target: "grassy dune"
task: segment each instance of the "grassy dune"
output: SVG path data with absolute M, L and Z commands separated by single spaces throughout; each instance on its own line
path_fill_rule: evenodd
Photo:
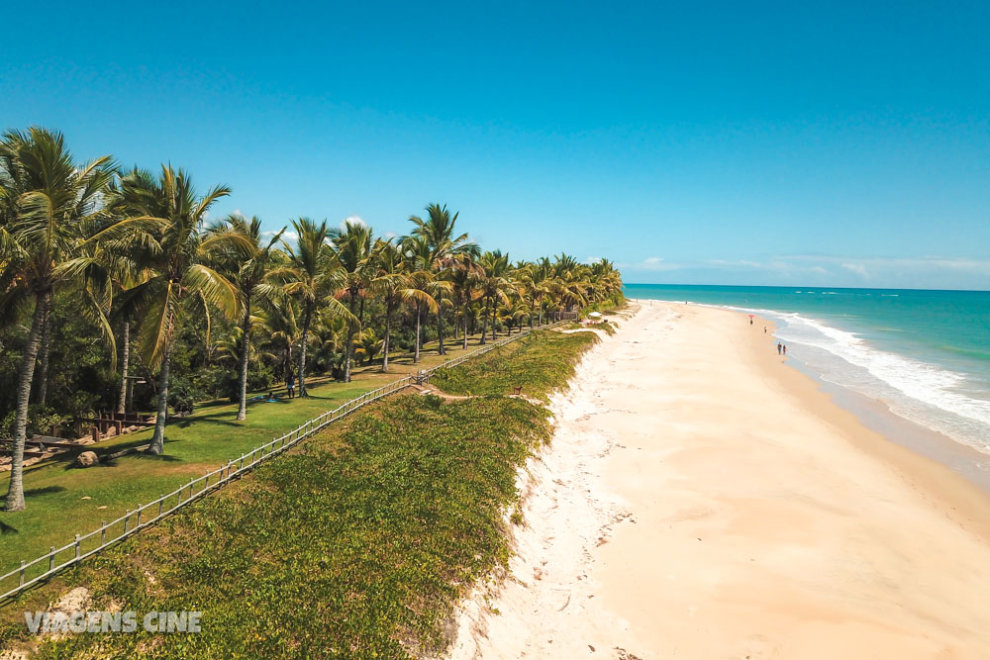
M 439 652 L 446 646 L 445 625 L 462 590 L 508 559 L 502 513 L 515 499 L 514 473 L 533 447 L 550 436 L 546 409 L 504 394 L 520 384 L 528 394 L 541 397 L 565 384 L 582 352 L 597 339 L 591 335 L 542 332 L 440 375 L 437 384 L 448 390 L 487 396 L 443 403 L 438 397 L 400 396 L 371 406 L 230 487 L 30 593 L 4 609 L 0 638 L 15 646 L 30 642 L 21 612 L 41 608 L 69 588 L 83 585 L 92 591 L 95 610 L 116 602 L 126 610 L 203 610 L 203 633 L 163 635 L 148 634 L 78 635 L 39 647 L 39 657 L 310 657 L 401 658 Z
M 426 351 L 420 364 L 413 365 L 409 355 L 396 355 L 392 360 L 390 374 L 380 374 L 380 364 L 355 367 L 353 383 L 342 383 L 323 378 L 309 380 L 309 398 L 282 399 L 276 403 L 253 401 L 248 407 L 248 420 L 236 421 L 237 405 L 221 401 L 197 405 L 195 413 L 185 418 L 173 418 L 167 426 L 165 452 L 162 456 L 131 454 L 86 470 L 72 469 L 72 460 L 82 450 L 92 450 L 101 455 L 148 444 L 153 430 L 148 429 L 107 440 L 29 467 L 25 472 L 26 511 L 13 513 L 0 511 L 4 532 L 0 541 L 0 574 L 16 567 L 21 560 L 29 560 L 45 553 L 52 546 L 60 547 L 71 541 L 75 533 L 86 534 L 140 504 L 151 501 L 330 409 L 416 369 L 430 367 L 463 352 L 459 341 L 444 358 Z M 479 341 L 473 337 L 468 350 L 476 349 Z M 9 473 L 1 473 L 0 479 L 6 479 Z

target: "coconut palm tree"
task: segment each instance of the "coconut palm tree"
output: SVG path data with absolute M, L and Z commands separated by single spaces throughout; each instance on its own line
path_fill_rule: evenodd
M 439 274 L 446 274 L 445 260 L 455 255 L 464 253 L 477 256 L 478 246 L 470 241 L 467 233 L 455 235 L 455 225 L 460 213 L 451 214 L 445 206 L 434 203 L 426 206 L 427 216 L 425 220 L 417 216 L 411 216 L 410 220 L 415 226 L 411 235 L 422 240 L 427 249 L 430 267 Z M 443 332 L 442 300 L 438 299 L 437 315 L 438 347 L 439 354 L 444 355 Z
M 496 340 L 496 323 L 498 303 L 509 304 L 508 294 L 513 285 L 509 277 L 510 268 L 508 255 L 497 250 L 485 252 L 481 257 L 479 263 L 483 273 L 481 288 L 483 293 L 485 314 L 483 315 L 481 344 L 485 342 L 487 320 L 490 314 L 492 322 L 492 340 Z
M 23 302 L 33 298 L 34 306 L 31 328 L 18 374 L 12 467 L 6 505 L 8 512 L 25 509 L 23 490 L 23 455 L 26 439 L 28 404 L 43 327 L 48 316 L 54 290 L 72 277 L 62 266 L 77 255 L 88 227 L 102 210 L 102 196 L 113 179 L 111 157 L 104 156 L 82 166 L 75 165 L 61 134 L 32 127 L 28 132 L 9 131 L 0 143 L 4 173 L 0 181 L 0 207 L 4 208 L 0 248 L 4 264 L 5 296 L 12 289 L 20 291 L 9 295 Z
M 259 346 L 264 360 L 275 367 L 276 376 L 284 381 L 287 375 L 292 371 L 293 347 L 300 342 L 301 332 L 297 320 L 296 301 L 277 288 L 260 297 L 260 303 L 257 315 L 258 322 L 262 329 L 262 338 Z
M 144 229 L 129 227 L 124 234 L 117 225 L 106 231 L 106 238 L 121 248 L 142 251 L 146 256 L 147 279 L 121 294 L 125 302 L 142 311 L 138 332 L 145 362 L 151 368 L 159 367 L 157 418 L 148 453 L 163 454 L 171 360 L 175 339 L 187 314 L 193 309 L 206 316 L 208 327 L 211 306 L 233 320 L 240 309 L 236 286 L 213 267 L 218 260 L 233 251 L 248 255 L 252 246 L 246 237 L 230 230 L 205 232 L 203 227 L 209 208 L 219 199 L 230 194 L 226 186 L 216 186 L 199 199 L 187 172 L 164 164 L 157 182 L 142 176 L 125 176 L 122 182 L 122 193 L 134 224 Z
M 405 259 L 403 248 L 394 244 L 391 240 L 379 240 L 376 244 L 372 261 L 375 269 L 375 274 L 371 281 L 371 289 L 380 295 L 385 307 L 382 372 L 388 372 L 389 352 L 392 348 L 391 339 L 392 316 L 396 308 L 403 303 L 412 303 L 416 306 L 417 328 L 415 355 L 414 361 L 418 361 L 419 349 L 420 315 L 419 311 L 421 306 L 434 310 L 438 304 L 428 290 L 437 288 L 431 285 L 432 275 L 427 271 L 407 272 L 414 263 L 414 259 Z
M 347 285 L 347 272 L 341 264 L 337 254 L 329 244 L 331 233 L 324 220 L 318 224 L 308 218 L 300 218 L 291 222 L 297 238 L 295 247 L 283 241 L 287 256 L 286 263 L 271 270 L 268 280 L 280 285 L 284 293 L 298 301 L 302 317 L 297 376 L 299 397 L 307 396 L 305 382 L 307 345 L 309 330 L 318 306 L 327 305 L 329 312 L 344 315 L 349 321 L 351 326 L 356 326 L 357 320 L 333 295 Z
M 227 255 L 227 264 L 231 280 L 236 286 L 242 307 L 241 318 L 241 334 L 239 400 L 237 420 L 242 421 L 246 419 L 247 386 L 252 318 L 251 312 L 252 302 L 273 264 L 274 246 L 281 239 L 285 226 L 266 241 L 263 237 L 260 218 L 253 217 L 249 220 L 240 215 L 232 214 L 223 223 L 212 229 L 211 233 L 230 231 L 243 237 L 246 244 L 250 246 L 245 254 L 241 248 Z M 300 392 L 304 388 L 300 382 Z
M 462 252 L 441 259 L 440 263 L 451 285 L 451 296 L 455 310 L 455 321 L 459 319 L 463 336 L 462 348 L 466 349 L 468 344 L 468 320 L 472 303 L 482 295 L 479 286 L 483 277 L 483 270 L 474 260 L 469 253 Z
M 363 223 L 349 219 L 345 221 L 343 230 L 331 230 L 332 239 L 337 251 L 337 257 L 346 274 L 346 282 L 341 288 L 338 295 L 347 297 L 350 314 L 357 318 L 359 323 L 352 328 L 346 342 L 344 378 L 345 382 L 351 382 L 351 365 L 354 348 L 354 333 L 360 329 L 363 319 L 365 295 L 371 281 L 373 270 L 371 262 L 373 233 L 371 228 Z

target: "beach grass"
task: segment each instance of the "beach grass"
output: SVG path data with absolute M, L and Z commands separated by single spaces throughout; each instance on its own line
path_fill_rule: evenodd
M 515 472 L 535 445 L 550 438 L 547 409 L 507 395 L 503 383 L 520 384 L 527 392 L 541 397 L 567 382 L 581 354 L 598 338 L 591 335 L 541 332 L 442 374 L 448 387 L 485 396 L 455 401 L 412 395 L 396 397 L 371 405 L 225 489 L 18 598 L 1 612 L 0 637 L 19 643 L 28 641 L 22 611 L 41 608 L 71 587 L 84 586 L 93 593 L 93 610 L 117 605 L 127 610 L 202 610 L 203 633 L 192 635 L 78 635 L 40 646 L 40 657 L 89 657 L 98 652 L 110 657 L 371 657 L 400 658 L 440 652 L 448 643 L 447 625 L 458 597 L 509 557 L 503 516 L 515 499 Z
M 448 356 L 436 355 L 434 341 L 425 347 L 421 361 L 414 365 L 410 355 L 394 356 L 389 374 L 380 374 L 380 363 L 356 366 L 351 384 L 332 381 L 326 378 L 309 379 L 309 398 L 281 399 L 274 403 L 256 399 L 249 405 L 247 421 L 236 421 L 237 405 L 222 401 L 198 404 L 193 414 L 183 418 L 171 417 L 166 432 L 165 455 L 155 456 L 137 452 L 83 470 L 71 467 L 76 454 L 88 449 L 102 456 L 144 446 L 151 440 L 152 428 L 123 435 L 40 462 L 25 470 L 26 511 L 13 513 L 0 511 L 4 531 L 0 545 L 0 574 L 13 569 L 23 560 L 27 561 L 72 541 L 74 533 L 85 534 L 114 519 L 210 471 L 318 415 L 383 384 L 420 368 L 427 368 L 464 352 L 461 343 L 448 347 Z M 478 347 L 478 336 L 470 339 L 468 351 Z
M 551 391 L 570 375 L 582 351 L 574 352 L 569 347 L 578 346 L 584 349 L 599 341 L 594 333 L 564 334 L 552 331 L 538 331 L 518 341 L 499 348 L 481 358 L 452 369 L 439 369 L 430 382 L 449 394 L 484 396 L 508 394 L 521 387 L 523 395 L 546 401 Z

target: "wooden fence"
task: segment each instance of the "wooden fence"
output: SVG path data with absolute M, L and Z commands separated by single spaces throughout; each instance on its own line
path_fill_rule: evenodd
M 120 541 L 209 493 L 214 491 L 262 463 L 278 455 L 331 424 L 360 408 L 399 391 L 412 384 L 426 381 L 436 370 L 450 368 L 529 334 L 530 330 L 523 331 L 492 342 L 427 370 L 396 380 L 353 399 L 252 450 L 216 469 L 147 504 L 140 505 L 112 521 L 103 523 L 98 529 L 83 535 L 77 534 L 71 542 L 60 547 L 51 547 L 50 551 L 30 561 L 21 561 L 20 566 L 0 576 L 0 603 L 6 602 L 24 590 Z

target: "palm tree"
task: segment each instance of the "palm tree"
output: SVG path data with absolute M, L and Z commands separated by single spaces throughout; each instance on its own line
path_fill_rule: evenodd
M 431 285 L 432 275 L 427 271 L 407 272 L 414 263 L 414 259 L 405 259 L 403 248 L 392 243 L 391 239 L 385 240 L 380 239 L 376 244 L 372 261 L 375 267 L 375 275 L 371 281 L 371 289 L 381 294 L 385 307 L 383 349 L 384 353 L 382 371 L 387 373 L 389 354 L 391 347 L 391 327 L 393 311 L 402 303 L 414 303 L 416 308 L 417 326 L 415 357 L 414 361 L 418 361 L 419 349 L 420 315 L 419 310 L 422 305 L 433 311 L 438 304 L 428 290 L 437 288 Z
M 243 237 L 250 248 L 248 252 L 243 254 L 241 250 L 228 255 L 228 265 L 232 267 L 232 280 L 237 288 L 242 307 L 240 365 L 239 402 L 237 421 L 246 420 L 247 386 L 252 318 L 251 313 L 252 301 L 272 266 L 273 247 L 280 240 L 285 228 L 278 231 L 267 242 L 263 241 L 260 218 L 253 217 L 250 221 L 240 215 L 229 215 L 224 223 L 211 230 L 212 233 L 230 231 Z M 301 393 L 304 388 L 300 382 Z
M 48 316 L 54 289 L 71 277 L 62 266 L 77 254 L 88 226 L 102 210 L 102 195 L 112 180 L 113 174 L 109 155 L 99 158 L 84 166 L 77 167 L 65 145 L 62 134 L 32 127 L 27 133 L 12 131 L 5 134 L 0 145 L 4 173 L 0 181 L 0 207 L 5 208 L 0 243 L 4 264 L 5 296 L 10 287 L 20 290 L 20 299 L 34 298 L 34 309 L 31 328 L 18 373 L 17 396 L 11 476 L 6 501 L 6 511 L 19 511 L 25 508 L 23 489 L 23 455 L 25 446 L 29 397 L 44 323 Z
M 373 268 L 371 262 L 373 233 L 371 228 L 361 222 L 346 220 L 343 230 L 331 230 L 332 239 L 337 251 L 337 256 L 341 265 L 346 272 L 346 282 L 338 294 L 348 298 L 349 309 L 352 316 L 357 317 L 359 324 L 351 328 L 346 344 L 345 368 L 344 377 L 345 382 L 351 382 L 351 365 L 354 348 L 353 344 L 354 334 L 363 323 L 364 301 L 365 293 L 370 284 Z
M 260 347 L 264 359 L 276 367 L 276 376 L 284 381 L 292 369 L 293 347 L 300 341 L 301 333 L 297 320 L 296 301 L 276 288 L 260 298 L 260 308 L 257 315 L 259 323 L 263 329 Z
M 182 170 L 164 164 L 158 182 L 143 176 L 126 176 L 122 183 L 122 193 L 132 214 L 131 221 L 147 228 L 134 231 L 131 227 L 126 234 L 112 228 L 107 237 L 123 249 L 142 249 L 147 256 L 147 279 L 122 294 L 125 302 L 142 311 L 139 336 L 146 364 L 152 368 L 160 365 L 157 417 L 153 436 L 148 453 L 163 454 L 172 350 L 186 312 L 195 307 L 206 315 L 208 324 L 210 306 L 218 308 L 230 319 L 238 313 L 239 304 L 236 286 L 210 265 L 233 250 L 249 254 L 252 245 L 245 236 L 229 230 L 204 233 L 203 226 L 209 208 L 219 199 L 229 194 L 227 186 L 215 186 L 202 199 L 197 197 L 189 176 Z
M 458 253 L 442 259 L 441 264 L 450 282 L 456 317 L 459 317 L 463 334 L 463 342 L 462 347 L 466 350 L 468 343 L 468 317 L 471 305 L 481 294 L 478 287 L 481 281 L 483 273 L 481 268 L 468 253 Z
M 346 284 L 347 274 L 336 254 L 329 244 L 331 233 L 324 220 L 319 224 L 308 218 L 300 218 L 291 222 L 297 238 L 295 247 L 283 241 L 288 256 L 287 263 L 273 269 L 269 275 L 269 280 L 280 284 L 283 291 L 299 302 L 302 319 L 297 379 L 300 398 L 308 395 L 305 386 L 306 358 L 309 329 L 319 305 L 329 305 L 330 311 L 347 317 L 352 327 L 357 319 L 334 297 L 334 293 L 341 290 Z
M 513 285 L 508 277 L 509 269 L 509 255 L 496 251 L 486 251 L 481 257 L 480 264 L 483 274 L 481 287 L 485 303 L 482 326 L 482 336 L 481 343 L 485 343 L 486 330 L 488 315 L 491 314 L 492 324 L 492 339 L 496 340 L 496 323 L 498 303 L 508 304 L 508 293 Z
M 460 213 L 450 214 L 446 206 L 434 203 L 426 206 L 427 216 L 426 220 L 412 215 L 409 220 L 415 225 L 411 235 L 421 239 L 427 248 L 430 268 L 439 274 L 445 270 L 444 260 L 454 255 L 466 253 L 476 257 L 479 246 L 469 241 L 467 232 L 455 236 L 455 225 Z M 437 309 L 438 349 L 439 354 L 444 355 L 443 335 L 442 300 L 437 299 L 438 305 Z

